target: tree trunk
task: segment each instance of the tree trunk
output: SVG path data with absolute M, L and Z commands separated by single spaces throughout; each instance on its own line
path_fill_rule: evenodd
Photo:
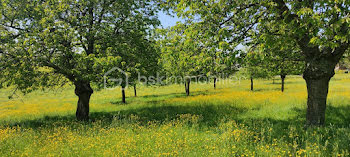
M 281 79 L 281 91 L 284 92 L 284 86 L 286 75 L 280 75 Z
M 187 96 L 191 95 L 190 94 L 190 80 L 187 80 L 186 93 Z
M 307 102 L 306 123 L 306 127 L 324 125 L 325 121 L 326 105 L 330 78 L 331 79 L 335 74 L 334 70 L 336 65 L 339 61 L 345 52 L 349 47 L 349 42 L 341 43 L 337 48 L 323 47 L 322 49 L 318 46 L 313 45 L 308 45 L 308 38 L 303 38 L 297 42 L 305 56 L 305 61 L 306 65 L 305 69 L 303 73 L 303 78 L 305 79 L 307 86 L 308 98 Z M 347 27 L 343 27 L 342 31 L 346 30 L 347 32 Z
M 126 101 L 125 90 L 125 87 L 122 87 L 122 103 L 124 103 L 125 105 Z
M 305 70 L 303 74 L 303 78 L 305 79 L 307 86 L 308 97 L 307 102 L 306 125 L 307 126 L 317 126 L 324 125 L 325 121 L 326 104 L 330 79 L 334 76 L 334 69 L 337 62 L 331 61 L 327 58 L 325 58 L 315 61 L 307 62 Z
M 133 88 L 134 86 L 134 96 L 137 97 L 137 95 L 136 84 L 134 84 Z
M 79 98 L 77 105 L 76 116 L 77 120 L 84 121 L 88 121 L 89 117 L 89 104 L 90 96 L 92 95 L 93 91 L 93 90 L 91 87 L 89 82 L 78 81 L 74 83 L 75 85 L 75 93 Z
M 187 81 L 186 80 L 184 81 L 186 96 L 187 94 Z
M 318 125 L 323 125 L 325 121 L 325 118 L 326 104 L 328 92 L 329 82 L 330 78 L 325 78 L 321 79 L 315 80 L 310 79 L 306 79 L 308 96 L 307 105 L 306 124 L 307 126 Z
M 217 78 L 215 76 L 214 81 L 214 89 L 216 89 L 216 84 Z
M 254 90 L 253 85 L 253 77 L 250 78 L 251 82 L 251 91 L 253 91 Z

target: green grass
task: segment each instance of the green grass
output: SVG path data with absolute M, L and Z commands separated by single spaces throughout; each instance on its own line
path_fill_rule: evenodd
M 44 92 L 37 91 L 24 96 L 20 95 L 10 100 L 6 97 L 10 94 L 11 89 L 0 89 L 0 155 L 5 156 L 157 156 L 283 156 L 350 156 L 350 94 L 348 89 L 350 85 L 350 76 L 345 74 L 338 74 L 331 80 L 326 117 L 326 123 L 325 127 L 304 129 L 306 105 L 306 86 L 304 80 L 299 76 L 289 76 L 286 80 L 286 91 L 281 94 L 279 80 L 274 85 L 271 80 L 255 80 L 255 91 L 249 91 L 250 80 L 235 81 L 229 84 L 219 81 L 217 90 L 213 90 L 212 84 L 191 84 L 191 96 L 185 96 L 183 85 L 175 85 L 156 87 L 138 86 L 138 97 L 133 97 L 132 89 L 127 90 L 127 104 L 120 104 L 121 89 L 96 91 L 91 97 L 90 122 L 77 122 L 74 117 L 76 106 L 77 98 L 72 87 Z

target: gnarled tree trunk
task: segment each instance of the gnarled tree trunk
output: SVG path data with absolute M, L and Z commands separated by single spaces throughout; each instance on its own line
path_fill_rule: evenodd
M 281 91 L 284 92 L 284 87 L 286 75 L 280 75 L 281 79 Z
M 307 103 L 306 126 L 315 126 L 324 125 L 325 121 L 326 104 L 330 79 L 334 76 L 334 69 L 337 62 L 329 59 L 330 58 L 323 58 L 316 61 L 315 60 L 307 62 L 307 65 L 302 77 L 306 80 L 308 96 Z
M 74 83 L 75 85 L 75 93 L 79 98 L 77 105 L 76 116 L 77 119 L 81 121 L 87 121 L 89 118 L 89 105 L 90 97 L 93 92 L 93 90 L 91 87 L 89 82 L 85 81 L 78 81 Z

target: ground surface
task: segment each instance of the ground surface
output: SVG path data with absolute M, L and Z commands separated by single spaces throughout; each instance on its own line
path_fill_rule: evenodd
M 132 89 L 127 90 L 127 105 L 120 104 L 120 89 L 95 91 L 91 99 L 91 122 L 85 123 L 77 122 L 74 117 L 76 106 L 77 98 L 72 87 L 46 92 L 38 91 L 9 100 L 10 89 L 2 89 L 0 95 L 0 156 L 27 156 L 78 156 L 212 156 L 307 156 L 350 156 L 350 75 L 344 74 L 337 74 L 331 81 L 328 102 L 325 127 L 304 130 L 303 125 L 305 120 L 306 100 L 306 86 L 304 80 L 299 76 L 287 76 L 285 92 L 281 94 L 279 81 L 265 80 L 255 80 L 255 91 L 251 93 L 248 80 L 237 81 L 229 83 L 222 81 L 218 83 L 218 87 L 215 91 L 211 84 L 191 84 L 191 96 L 185 97 L 183 85 L 176 85 L 157 87 L 138 87 L 138 97 L 134 98 Z

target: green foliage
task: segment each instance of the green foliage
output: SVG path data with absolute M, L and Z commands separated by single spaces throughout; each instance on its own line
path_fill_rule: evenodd
M 168 0 L 167 0 L 166 1 L 167 8 L 173 9 L 180 17 L 186 18 L 190 21 L 196 21 L 202 24 L 203 31 L 208 32 L 214 32 L 211 30 L 218 30 L 216 36 L 220 36 L 225 42 L 233 43 L 254 44 L 273 44 L 269 38 L 281 37 L 278 39 L 289 45 L 293 45 L 295 49 L 300 49 L 305 61 L 309 61 L 319 57 L 320 55 L 325 58 L 331 55 L 338 59 L 348 49 L 350 36 L 349 25 L 350 21 L 348 15 L 350 6 L 349 2 L 344 0 L 334 1 L 317 0 L 315 1 L 295 1 L 273 0 L 243 0 L 233 1 L 229 0 L 207 1 Z
M 284 40 L 289 38 L 287 37 L 276 36 L 272 36 L 270 37 L 266 37 L 265 39 L 265 43 L 258 46 L 260 50 L 261 51 L 266 54 L 265 61 L 265 65 L 269 72 L 273 75 L 278 75 L 282 76 L 291 75 L 299 75 L 303 73 L 305 63 L 304 62 L 304 58 L 301 51 L 298 46 L 294 43 L 290 41 L 286 41 Z
M 268 62 L 269 62 L 268 58 L 266 54 L 260 51 L 254 50 L 256 51 L 249 51 L 248 49 L 248 52 L 246 52 L 244 59 L 243 69 L 240 70 L 240 73 L 243 73 L 246 77 L 251 78 L 267 78 L 272 76 L 272 72 L 268 69 Z
M 0 47 L 1 52 L 0 57 L 0 62 L 2 69 L 1 78 L 0 80 L 4 86 L 15 86 L 23 92 L 29 92 L 39 87 L 43 87 L 60 85 L 68 80 L 73 83 L 82 81 L 94 83 L 100 87 L 103 82 L 103 75 L 113 67 L 118 67 L 129 73 L 140 71 L 144 71 L 149 67 L 149 63 L 145 56 L 151 57 L 150 62 L 155 58 L 153 46 L 153 41 L 149 37 L 151 32 L 150 30 L 160 24 L 155 14 L 156 10 L 153 5 L 149 0 L 139 1 L 88 0 L 74 1 L 76 0 L 50 1 L 44 1 L 34 0 L 30 2 L 22 0 L 5 0 L 1 2 L 0 25 L 0 31 L 2 43 Z
M 201 23 L 191 22 L 179 23 L 174 27 L 162 30 L 159 31 L 162 37 L 158 44 L 161 50 L 162 58 L 161 62 L 162 62 L 164 69 L 169 76 L 199 76 L 211 78 L 217 77 L 221 74 L 225 74 L 227 75 L 232 74 L 236 69 L 238 51 L 235 50 L 233 45 L 221 39 L 217 36 L 212 36 L 214 32 L 206 32 L 201 30 L 203 26 Z
M 157 41 L 161 51 L 161 60 L 163 67 L 166 72 L 168 76 L 182 77 L 183 78 L 186 76 L 196 76 L 202 74 L 203 64 L 209 58 L 202 52 L 202 48 L 198 45 L 197 39 L 192 34 L 193 29 L 189 26 L 185 24 L 179 23 L 175 26 L 164 30 L 159 30 L 163 39 Z M 184 81 L 179 79 L 175 81 Z

